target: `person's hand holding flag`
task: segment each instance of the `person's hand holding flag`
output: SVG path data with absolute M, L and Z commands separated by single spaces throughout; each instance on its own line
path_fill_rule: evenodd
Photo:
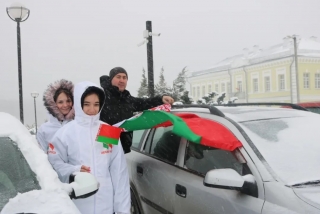
M 163 96 L 162 98 L 162 102 L 165 104 L 171 104 L 171 106 L 174 102 L 174 99 L 172 97 L 168 96 Z

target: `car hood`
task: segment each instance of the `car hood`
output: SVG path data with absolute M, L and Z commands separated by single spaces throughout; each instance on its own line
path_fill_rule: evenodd
M 318 208 L 316 209 L 320 209 L 320 187 L 319 185 L 317 186 L 308 186 L 296 188 L 293 188 L 294 191 L 299 198 L 308 204 L 313 205 L 311 206 Z
M 1 212 L 1 214 L 10 213 L 39 213 L 54 214 L 58 213 L 65 214 L 80 214 L 79 210 L 76 207 L 72 201 L 67 194 L 63 191 L 56 191 L 36 190 L 35 190 L 21 194 L 20 193 L 15 197 L 10 199 L 8 203 L 4 207 Z

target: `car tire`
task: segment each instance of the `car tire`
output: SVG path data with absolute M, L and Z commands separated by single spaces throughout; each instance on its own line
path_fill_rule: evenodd
M 130 190 L 131 198 L 131 214 L 141 214 L 141 213 L 138 203 L 137 199 L 135 195 L 132 190 Z

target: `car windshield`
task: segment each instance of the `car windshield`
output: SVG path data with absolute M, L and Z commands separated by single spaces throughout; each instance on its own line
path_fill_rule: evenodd
M 320 136 L 319 132 L 320 122 L 320 117 L 317 115 L 314 116 L 276 119 L 241 122 L 242 126 L 261 154 L 273 170 L 286 184 L 291 185 L 320 179 L 320 170 L 318 170 L 320 165 Z
M 30 168 L 28 164 L 23 155 L 19 149 L 16 143 L 7 137 L 0 137 L 0 199 L 0 212 L 10 198 L 16 197 L 18 192 L 21 193 L 27 192 L 31 190 L 40 189 L 39 184 L 34 173 Z

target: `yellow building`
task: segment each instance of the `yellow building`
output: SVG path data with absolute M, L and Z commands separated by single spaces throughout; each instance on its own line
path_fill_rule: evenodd
M 215 65 L 211 68 L 206 70 L 192 72 L 188 79 L 190 86 L 190 96 L 196 101 L 211 92 L 226 93 L 225 102 L 235 97 L 239 98 L 237 102 L 288 102 L 295 103 L 311 101 L 320 101 L 320 44 L 314 36 L 308 39 L 283 38 L 283 43 L 276 45 L 264 50 L 259 49 L 258 46 L 254 46 L 252 50 L 244 49 L 242 54 L 228 58 Z

